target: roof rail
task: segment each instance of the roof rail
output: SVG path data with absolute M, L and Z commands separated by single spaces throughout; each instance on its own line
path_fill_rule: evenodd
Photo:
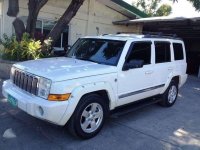
M 180 38 L 175 34 L 164 34 L 161 32 L 143 32 L 143 34 L 137 34 L 133 32 L 118 32 L 115 34 L 103 34 L 100 36 L 120 36 L 120 33 L 123 37 L 127 35 L 127 37 L 138 38 L 136 37 L 143 38 L 156 38 L 171 39 L 182 40 L 182 38 Z
M 180 38 L 175 34 L 164 34 L 161 32 L 143 32 L 144 36 L 144 38 L 162 38 L 177 39 L 182 39 Z
M 134 32 L 118 32 L 115 34 L 137 34 Z

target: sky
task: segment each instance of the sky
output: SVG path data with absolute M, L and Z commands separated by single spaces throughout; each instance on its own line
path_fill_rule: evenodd
M 183 17 L 181 16 L 188 17 L 195 17 L 199 16 L 200 18 L 200 12 L 195 11 L 195 9 L 192 5 L 191 3 L 186 0 L 179 0 L 179 2 L 173 3 L 168 0 L 162 0 L 163 2 L 161 3 L 165 3 L 168 4 L 172 6 L 172 14 L 171 12 L 170 16 Z M 131 3 L 135 0 L 123 0 L 126 1 L 128 3 L 133 4 Z

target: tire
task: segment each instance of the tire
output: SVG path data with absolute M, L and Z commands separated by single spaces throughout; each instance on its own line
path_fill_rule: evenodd
M 77 137 L 79 137 L 83 139 L 87 139 L 91 138 L 95 136 L 99 133 L 103 126 L 107 115 L 108 113 L 108 105 L 99 95 L 93 94 L 89 94 L 91 95 L 87 95 L 82 98 L 81 99 L 75 110 L 75 111 L 69 121 L 68 125 L 68 129 L 71 134 Z
M 165 92 L 164 91 L 164 95 L 163 93 L 161 97 L 162 100 L 159 104 L 162 106 L 166 107 L 170 107 L 174 105 L 177 99 L 178 93 L 178 83 L 174 81 L 171 81 L 170 85 L 169 86 Z

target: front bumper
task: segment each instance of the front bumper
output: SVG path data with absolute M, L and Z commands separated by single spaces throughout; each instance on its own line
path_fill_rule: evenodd
M 13 84 L 12 83 L 10 80 L 6 80 L 8 81 L 4 81 L 2 88 L 2 92 L 4 97 L 8 98 L 8 94 L 12 96 L 16 99 L 17 99 L 18 104 L 17 107 L 24 111 L 32 116 L 33 116 L 40 119 L 45 120 L 54 124 L 61 125 L 65 125 L 61 123 L 62 118 L 66 111 L 69 104 L 68 105 L 69 102 L 68 101 L 58 102 L 54 102 L 43 99 L 34 95 L 32 95 L 24 91 Z M 43 111 L 43 113 L 41 113 L 41 112 L 41 107 Z

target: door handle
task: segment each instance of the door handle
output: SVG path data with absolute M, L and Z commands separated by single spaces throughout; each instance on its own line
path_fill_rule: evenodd
M 169 72 L 170 71 L 174 69 L 171 67 L 168 68 Z
M 145 74 L 148 75 L 153 73 L 153 70 L 149 70 L 151 71 L 146 71 Z

